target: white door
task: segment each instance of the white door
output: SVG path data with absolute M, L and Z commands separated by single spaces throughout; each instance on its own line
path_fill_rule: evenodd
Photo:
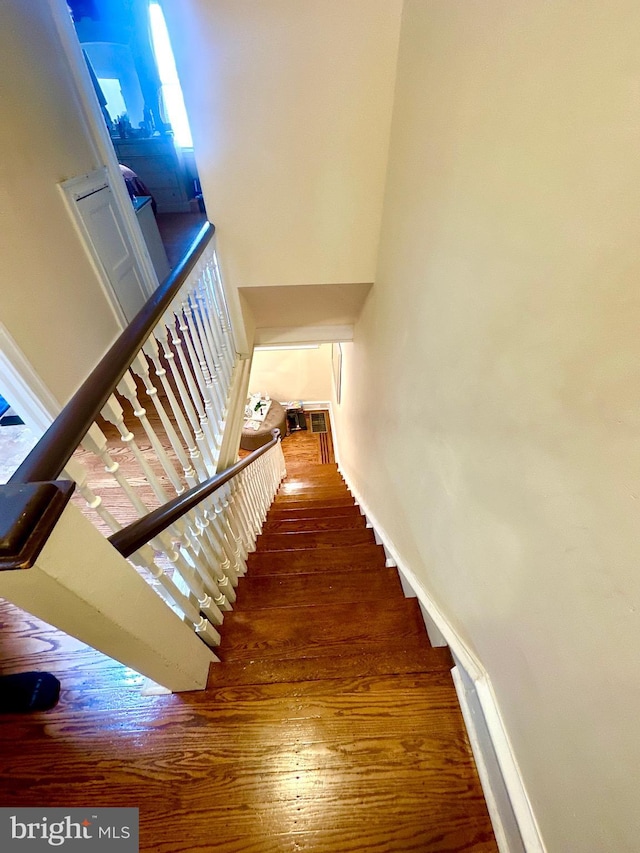
M 102 169 L 88 175 L 66 181 L 61 186 L 73 217 L 84 240 L 85 246 L 103 281 L 116 299 L 126 320 L 131 321 L 148 299 L 129 235 L 117 203 L 109 185 L 106 170 Z

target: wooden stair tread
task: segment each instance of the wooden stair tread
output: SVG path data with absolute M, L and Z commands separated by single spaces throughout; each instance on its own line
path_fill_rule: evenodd
M 295 462 L 287 459 L 286 466 L 287 474 L 294 472 L 308 472 L 312 473 L 317 472 L 338 472 L 338 468 L 337 463 L 323 463 Z
M 339 506 L 355 506 L 355 502 L 352 496 L 344 496 L 346 497 L 304 498 L 284 498 L 281 500 L 275 499 L 271 508 L 277 510 L 282 510 L 318 508 L 327 508 Z
M 283 481 L 284 483 L 293 481 L 308 482 L 339 481 L 345 483 L 343 476 L 336 470 L 324 471 L 317 471 L 308 469 L 304 470 L 300 469 L 298 472 L 287 470 L 287 474 Z
M 341 546 L 345 547 L 364 544 L 376 544 L 372 528 L 357 528 L 359 529 L 334 530 L 293 533 L 262 533 L 258 538 L 256 547 L 258 552 L 310 549 L 331 548 Z
M 209 687 L 227 685 L 291 682 L 383 675 L 448 671 L 452 668 L 453 662 L 448 647 L 426 648 L 422 642 L 412 643 L 404 641 L 398 642 L 390 641 L 373 644 L 368 648 L 333 656 L 298 658 L 271 658 L 230 661 L 212 665 L 209 677 Z
M 303 608 L 274 608 L 247 612 L 233 611 L 225 616 L 222 642 L 217 651 L 222 661 L 284 657 L 289 658 L 339 656 L 341 651 L 363 649 L 372 642 L 422 639 L 426 647 L 430 646 L 416 599 L 403 599 L 395 602 L 391 608 L 384 602 L 370 601 Z
M 327 515 L 333 518 L 340 516 L 352 517 L 361 516 L 360 508 L 353 503 L 348 505 L 340 506 L 291 508 L 287 507 L 277 508 L 271 508 L 267 514 L 267 521 L 276 520 L 317 518 L 321 518 Z
M 328 514 L 321 517 L 294 519 L 268 519 L 263 526 L 262 533 L 281 533 L 314 532 L 329 530 L 363 529 L 366 525 L 365 516 L 359 515 L 342 516 L 344 515 L 333 516 Z
M 334 490 L 343 491 L 348 490 L 346 483 L 339 475 L 334 476 L 310 477 L 286 477 L 281 483 L 277 494 L 280 495 L 296 489 L 319 490 Z
M 234 609 L 245 611 L 270 608 L 275 606 L 286 607 L 316 606 L 367 600 L 389 600 L 396 596 L 403 597 L 397 571 L 392 568 L 381 567 L 372 570 L 352 571 L 335 571 L 302 573 L 256 577 L 251 574 L 241 579 L 237 591 L 237 601 Z
M 337 569 L 371 569 L 385 564 L 385 556 L 383 546 L 374 544 L 366 544 L 313 550 L 289 551 L 269 551 L 253 552 L 248 555 L 247 561 L 248 571 L 251 576 L 317 571 L 333 571 Z
M 289 488 L 281 487 L 274 499 L 274 506 L 286 505 L 292 501 L 320 500 L 353 499 L 352 493 L 345 487 L 322 487 L 324 488 L 299 486 Z

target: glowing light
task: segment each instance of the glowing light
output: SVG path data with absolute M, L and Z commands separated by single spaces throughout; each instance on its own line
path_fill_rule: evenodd
M 151 2 L 149 8 L 152 39 L 162 86 L 162 92 L 165 104 L 172 127 L 176 144 L 182 147 L 192 147 L 193 143 L 182 92 L 176 68 L 175 61 L 163 12 L 158 2 Z

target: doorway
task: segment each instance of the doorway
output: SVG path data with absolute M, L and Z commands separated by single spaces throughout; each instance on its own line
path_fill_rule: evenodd
M 147 245 L 151 246 L 158 235 L 166 256 L 166 265 L 157 250 L 150 252 L 160 282 L 181 259 L 206 218 L 188 122 L 169 38 L 160 4 L 154 0 L 68 0 L 75 30 L 116 156 L 121 168 Z

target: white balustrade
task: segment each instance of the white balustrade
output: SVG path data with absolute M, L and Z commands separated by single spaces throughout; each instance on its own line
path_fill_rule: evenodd
M 203 483 L 235 462 L 249 377 L 249 360 L 238 358 L 213 242 L 208 243 L 176 294 L 170 289 L 156 305 L 153 316 L 162 311 L 161 319 L 142 342 L 109 398 L 93 394 L 92 413 L 101 405 L 101 416 L 79 440 L 87 420 L 75 428 L 64 412 L 56 425 L 62 435 L 70 429 L 81 446 L 65 465 L 62 476 L 76 481 L 78 494 L 90 512 L 80 514 L 77 501 L 67 504 L 43 551 L 28 571 L 0 571 L 0 594 L 175 691 L 204 688 L 209 662 L 218 660 L 211 650 L 222 642 L 218 630 L 236 600 L 236 588 L 272 500 L 285 473 L 281 442 L 276 442 L 212 493 L 132 553 L 128 562 L 102 534 L 117 534 L 123 527 Z M 25 469 L 26 482 L 47 481 L 64 464 L 61 458 L 53 474 L 32 476 L 47 466 L 40 457 Z

